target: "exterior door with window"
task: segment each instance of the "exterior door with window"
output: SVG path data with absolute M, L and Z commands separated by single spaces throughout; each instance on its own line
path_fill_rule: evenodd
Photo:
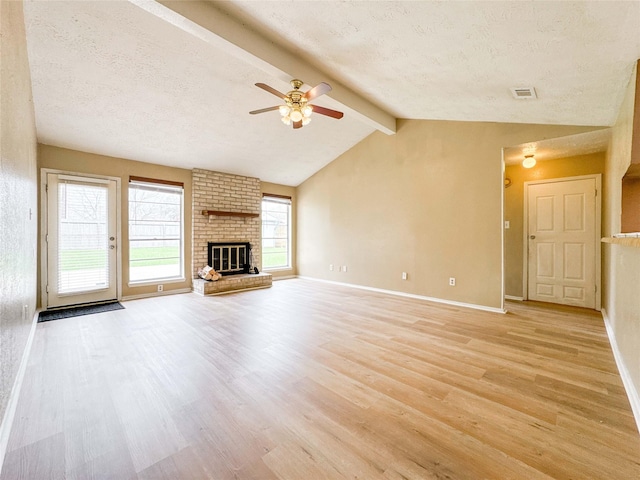
M 107 301 L 117 299 L 117 187 L 116 180 L 85 177 L 55 173 L 46 173 L 46 282 L 46 308 Z
M 527 185 L 528 215 L 528 299 L 533 300 L 592 308 L 596 308 L 596 262 L 597 258 L 596 231 L 596 178 L 586 178 Z

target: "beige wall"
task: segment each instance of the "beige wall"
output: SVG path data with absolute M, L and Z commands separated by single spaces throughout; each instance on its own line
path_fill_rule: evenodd
M 640 248 L 628 246 L 604 244 L 603 274 L 604 294 L 603 305 L 614 334 L 614 347 L 619 350 L 629 379 L 633 384 L 635 395 L 636 418 L 640 426 L 640 358 Z M 640 93 L 635 91 L 636 73 L 634 72 L 629 84 L 625 98 L 620 110 L 618 118 L 612 132 L 612 139 L 606 160 L 606 180 L 603 230 L 606 237 L 621 231 L 621 179 L 631 163 L 631 151 L 634 110 L 634 97 Z
M 285 277 L 297 275 L 297 255 L 297 207 L 296 188 L 288 186 L 265 182 L 261 182 L 261 188 L 262 194 L 270 194 L 290 196 L 291 198 L 291 217 L 292 222 L 291 229 L 291 242 L 290 246 L 291 250 L 291 268 L 287 269 L 269 270 L 275 280 L 280 277 Z
M 523 237 L 524 197 L 524 182 L 593 174 L 600 174 L 604 172 L 605 152 L 599 153 L 538 162 L 532 169 L 526 169 L 519 164 L 507 166 L 505 170 L 505 177 L 511 179 L 511 185 L 505 189 L 504 200 L 504 220 L 510 222 L 510 228 L 505 230 L 505 294 L 510 296 L 523 297 Z
M 191 263 L 192 205 L 191 201 L 192 175 L 190 170 L 169 167 L 66 149 L 40 144 L 38 148 L 38 168 L 56 169 L 71 172 L 117 177 L 121 178 L 121 233 L 122 237 L 120 244 L 122 259 L 122 293 L 123 297 L 138 295 L 152 294 L 157 292 L 157 285 L 135 286 L 128 286 L 129 274 L 128 227 L 128 190 L 129 175 L 182 182 L 184 186 L 184 248 L 185 278 L 184 282 L 168 283 L 163 282 L 165 292 L 192 287 Z
M 0 432 L 6 431 L 10 419 L 5 418 L 8 402 L 25 349 L 36 309 L 37 227 L 36 133 L 33 102 L 31 96 L 31 83 L 27 55 L 22 2 L 9 2 L 1 1 L 0 6 L 1 67 L 0 73 L 0 313 Z M 4 437 L 0 437 L 0 468 L 4 452 Z
M 397 135 L 389 136 L 376 132 L 358 144 L 298 187 L 298 271 L 300 275 L 397 291 L 494 308 L 502 307 L 502 148 L 527 142 L 591 131 L 589 127 L 410 120 L 398 120 Z M 456 277 L 457 285 L 453 288 L 448 285 L 448 277 Z M 338 265 L 347 265 L 347 272 L 338 272 Z M 400 280 L 403 271 L 408 273 L 408 281 Z M 334 271 L 329 271 L 329 264 L 334 264 Z

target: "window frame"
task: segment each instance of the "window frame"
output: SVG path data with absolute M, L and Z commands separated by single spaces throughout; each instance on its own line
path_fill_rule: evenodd
M 131 280 L 132 259 L 131 252 L 131 229 L 130 202 L 130 191 L 127 192 L 127 213 L 128 237 L 127 241 L 128 253 L 128 286 L 139 286 L 163 284 L 177 283 L 185 281 L 185 254 L 184 250 L 185 240 L 185 235 L 184 228 L 185 222 L 184 201 L 184 183 L 166 180 L 148 178 L 144 177 L 130 176 L 128 188 L 131 189 L 131 185 L 147 185 L 148 187 L 160 190 L 180 192 L 180 205 L 179 210 L 180 214 L 179 235 L 179 273 L 175 276 L 170 276 L 149 278 L 138 280 Z
M 287 252 L 286 265 L 267 267 L 265 265 L 265 247 L 264 245 L 265 237 L 261 234 L 261 262 L 263 271 L 275 271 L 290 270 L 293 268 L 292 263 L 292 201 L 290 196 L 266 193 L 263 192 L 261 202 L 261 233 L 262 233 L 265 225 L 264 210 L 264 202 L 271 203 L 283 204 L 287 206 L 287 235 L 286 239 L 287 243 Z

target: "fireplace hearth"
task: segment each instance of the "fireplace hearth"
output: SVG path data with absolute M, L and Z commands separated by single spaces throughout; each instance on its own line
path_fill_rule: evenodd
M 251 250 L 251 246 L 249 242 L 208 242 L 208 264 L 217 272 L 224 276 L 239 274 L 247 274 L 250 272 Z

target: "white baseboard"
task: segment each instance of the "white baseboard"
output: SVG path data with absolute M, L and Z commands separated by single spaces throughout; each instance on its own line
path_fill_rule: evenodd
M 298 276 L 298 278 L 326 283 L 365 290 L 410 298 L 432 302 L 485 311 L 496 313 L 505 314 L 506 310 L 499 308 L 483 306 L 483 305 L 472 304 L 437 298 L 384 289 L 353 284 L 333 281 L 303 276 Z
M 16 411 L 21 389 L 29 359 L 30 354 L 35 335 L 39 311 L 36 309 L 29 334 L 13 386 L 8 398 L 8 402 L 0 428 L 0 473 L 2 470 L 3 464 Z
M 161 292 L 154 292 L 150 293 L 133 295 L 125 296 L 120 299 L 122 301 L 126 301 L 147 298 L 162 296 L 169 295 L 187 293 L 191 293 L 193 289 L 189 288 L 183 288 L 181 289 L 166 290 Z
M 506 295 L 503 297 L 507 300 L 516 301 L 524 301 L 524 299 L 522 296 L 518 296 Z
M 640 433 L 640 393 L 634 384 L 618 347 L 613 327 L 605 309 L 603 307 L 601 311 L 612 350 L 619 372 L 629 400 L 639 433 Z

